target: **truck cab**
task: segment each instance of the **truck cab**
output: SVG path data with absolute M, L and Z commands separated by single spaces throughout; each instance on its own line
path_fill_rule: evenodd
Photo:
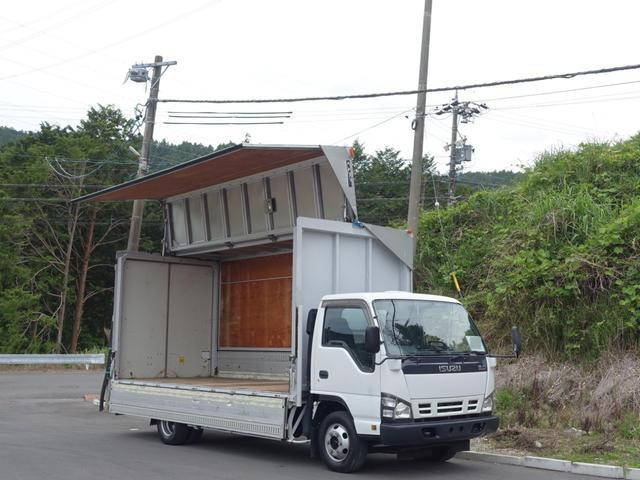
M 498 418 L 492 414 L 493 408 L 495 358 L 488 357 L 484 343 L 474 323 L 461 303 L 453 298 L 396 291 L 325 295 L 318 309 L 312 333 L 311 352 L 311 396 L 318 402 L 321 421 L 316 421 L 314 436 L 317 452 L 332 470 L 351 471 L 359 468 L 364 461 L 364 451 L 379 451 L 411 456 L 425 456 L 442 461 L 451 458 L 456 452 L 469 449 L 469 439 L 497 430 Z

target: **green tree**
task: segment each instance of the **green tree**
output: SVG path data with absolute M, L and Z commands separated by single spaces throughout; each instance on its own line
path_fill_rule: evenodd
M 390 147 L 377 151 L 372 155 L 366 154 L 363 145 L 357 141 L 353 143 L 354 155 L 353 163 L 359 216 L 362 221 L 383 225 L 402 223 L 406 221 L 408 207 L 409 187 L 411 172 L 411 167 L 409 162 L 401 157 L 399 151 Z M 427 184 L 433 174 L 433 158 L 425 155 L 424 164 L 423 187 L 431 186 Z M 423 189 L 422 195 L 426 201 L 422 206 L 433 205 L 433 196 L 426 196 Z
M 107 344 L 112 313 L 113 266 L 117 250 L 125 248 L 131 210 L 130 202 L 83 203 L 79 205 L 69 202 L 74 198 L 102 187 L 120 183 L 135 177 L 137 159 L 128 146 L 139 147 L 141 137 L 132 135 L 133 123 L 113 106 L 99 106 L 90 109 L 77 128 L 58 127 L 43 123 L 38 131 L 27 133 L 10 130 L 10 140 L 0 146 L 0 196 L 0 352 L 29 352 L 74 351 Z M 198 157 L 230 144 L 221 144 L 215 147 L 185 142 L 179 145 L 158 141 L 151 156 L 152 167 L 158 169 Z M 142 251 L 159 251 L 163 229 L 162 212 L 159 203 L 147 201 L 140 245 Z

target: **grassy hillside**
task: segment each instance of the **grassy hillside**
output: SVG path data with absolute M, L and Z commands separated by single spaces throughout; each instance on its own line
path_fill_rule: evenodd
M 556 151 L 543 154 L 532 169 L 524 174 L 514 186 L 476 193 L 455 207 L 422 213 L 416 276 L 421 290 L 454 294 L 450 273 L 455 270 L 462 285 L 465 302 L 493 345 L 503 340 L 511 324 L 521 325 L 530 350 L 569 357 L 596 357 L 611 347 L 626 348 L 637 346 L 640 333 L 640 135 L 625 141 L 612 144 L 584 144 L 574 151 Z

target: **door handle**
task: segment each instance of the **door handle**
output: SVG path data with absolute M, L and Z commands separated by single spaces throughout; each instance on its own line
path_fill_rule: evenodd
M 320 370 L 319 373 L 319 377 L 322 379 L 328 379 L 329 375 L 328 371 L 326 370 Z

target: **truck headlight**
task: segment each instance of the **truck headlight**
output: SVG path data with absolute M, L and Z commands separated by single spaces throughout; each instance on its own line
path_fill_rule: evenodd
M 383 418 L 393 420 L 408 420 L 412 419 L 411 405 L 407 401 L 386 393 L 382 393 L 381 398 L 381 412 Z
M 483 411 L 492 411 L 494 406 L 494 391 L 492 391 L 489 395 L 485 396 L 483 403 L 482 410 Z

